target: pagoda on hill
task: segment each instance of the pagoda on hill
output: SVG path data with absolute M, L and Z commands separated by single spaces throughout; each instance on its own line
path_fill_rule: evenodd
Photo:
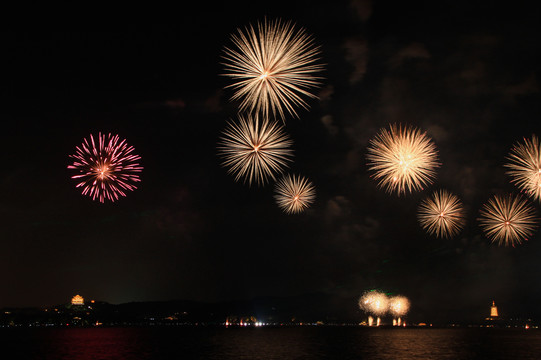
M 492 303 L 490 314 L 490 318 L 498 318 L 498 312 L 497 305 L 496 307 L 494 300 Z
M 83 297 L 79 295 L 75 295 L 72 299 L 71 301 L 71 305 L 84 305 L 84 299 Z

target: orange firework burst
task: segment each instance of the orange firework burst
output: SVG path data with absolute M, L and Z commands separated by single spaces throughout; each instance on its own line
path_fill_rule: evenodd
M 315 187 L 305 177 L 287 175 L 278 181 L 275 188 L 275 198 L 278 206 L 288 214 L 294 213 L 298 213 L 305 210 L 315 199 Z
M 432 183 L 436 173 L 436 169 L 439 165 L 436 147 L 432 141 L 426 134 L 415 128 L 390 125 L 389 129 L 383 128 L 370 142 L 367 155 L 369 170 L 373 172 L 373 177 L 378 181 L 378 185 L 390 192 L 396 191 L 399 195 L 403 193 L 421 189 L 425 186 Z
M 134 147 L 128 145 L 125 140 L 120 141 L 119 136 L 108 134 L 107 137 L 103 134 L 99 133 L 96 143 L 92 134 L 89 139 L 85 139 L 81 146 L 76 147 L 76 153 L 69 156 L 75 160 L 68 168 L 76 171 L 72 178 L 81 180 L 76 187 L 82 187 L 82 194 L 90 196 L 93 200 L 97 199 L 103 203 L 106 199 L 114 202 L 119 199 L 119 195 L 126 196 L 126 191 L 133 191 L 137 187 L 133 184 L 140 181 L 138 173 L 143 169 L 137 162 L 140 158 L 140 156 L 133 154 Z
M 508 157 L 509 163 L 505 165 L 509 170 L 507 173 L 512 177 L 512 182 L 528 195 L 541 202 L 541 143 L 536 135 L 532 135 L 532 140 L 524 139 L 524 143 L 517 143 L 512 149 Z
M 464 214 L 463 207 L 458 197 L 444 190 L 434 192 L 430 197 L 423 200 L 419 207 L 418 214 L 418 218 L 421 225 L 427 232 L 438 237 L 450 237 L 455 235 L 462 229 L 464 221 Z
M 389 307 L 389 300 L 387 296 L 383 293 L 376 291 L 369 291 L 362 296 L 359 301 L 359 307 L 366 312 L 374 315 L 379 316 L 384 315 L 388 311 Z
M 319 78 L 314 74 L 322 70 L 322 65 L 317 64 L 319 53 L 319 48 L 314 46 L 312 38 L 305 33 L 304 28 L 296 31 L 292 23 L 278 20 L 267 22 L 266 20 L 262 23 L 257 23 L 257 30 L 251 25 L 243 31 L 238 28 L 238 34 L 231 37 L 232 41 L 236 48 L 232 49 L 226 47 L 224 57 L 225 75 L 235 81 L 230 87 L 236 90 L 231 100 L 241 100 L 241 110 L 261 112 L 265 116 L 272 114 L 285 118 L 285 111 L 297 117 L 295 106 L 308 107 L 302 96 L 315 97 L 309 90 L 319 85 Z
M 284 131 L 282 126 L 276 122 L 271 122 L 267 120 L 260 121 L 258 116 L 253 117 L 249 116 L 245 117 L 239 115 L 239 123 L 230 122 L 224 131 L 218 145 L 218 153 L 224 158 L 222 165 L 228 168 L 228 172 L 234 175 L 236 181 L 242 178 L 251 185 L 252 183 L 265 184 L 269 178 L 275 179 L 276 174 L 281 173 L 291 160 L 292 156 L 292 141 Z
M 389 303 L 389 310 L 391 314 L 398 317 L 403 316 L 408 313 L 410 307 L 410 303 L 409 299 L 404 296 L 395 296 L 390 298 Z
M 523 197 L 510 194 L 506 196 L 501 196 L 497 195 L 491 198 L 483 207 L 480 212 L 479 222 L 486 235 L 494 244 L 495 241 L 498 245 L 513 246 L 521 243 L 533 234 L 537 227 L 537 217 L 534 208 Z

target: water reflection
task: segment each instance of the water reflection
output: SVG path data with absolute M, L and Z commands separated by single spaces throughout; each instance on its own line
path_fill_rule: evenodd
M 541 353 L 541 330 L 509 329 L 437 329 L 340 327 L 306 326 L 302 327 L 254 328 L 188 327 L 124 328 L 69 328 L 43 329 L 0 329 L 0 345 L 5 353 L 15 353 L 14 359 L 92 360 L 172 359 L 269 360 L 336 359 L 344 360 L 353 359 L 403 360 L 418 359 L 492 359 L 536 359 Z

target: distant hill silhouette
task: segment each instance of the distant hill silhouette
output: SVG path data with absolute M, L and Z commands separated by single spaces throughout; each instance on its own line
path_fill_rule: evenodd
M 213 303 L 182 300 L 138 302 L 115 304 L 99 301 L 82 305 L 62 304 L 45 308 L 5 308 L 0 310 L 0 326 L 90 326 L 97 325 L 110 326 L 165 325 L 223 325 L 227 321 L 231 324 L 250 323 L 260 323 L 281 325 L 306 324 L 358 324 L 367 320 L 367 315 L 358 308 L 358 298 L 322 293 L 310 293 L 301 295 L 282 297 L 275 296 L 257 297 L 251 300 L 226 301 Z M 423 314 L 418 311 L 408 314 L 404 319 L 410 325 L 422 322 L 428 325 L 441 326 L 456 325 L 463 326 L 467 325 L 482 326 L 487 324 L 485 319 L 489 314 L 490 307 L 477 306 L 460 310 L 439 308 L 428 314 Z M 524 316 L 510 316 L 502 311 L 503 316 L 496 321 L 489 321 L 490 325 L 501 326 L 527 324 L 537 324 L 537 321 Z M 388 325 L 392 323 L 391 316 L 384 316 L 382 323 Z M 501 309 L 511 308 L 508 304 Z
M 314 293 L 288 297 L 258 297 L 251 300 L 230 301 L 211 303 L 182 300 L 138 302 L 133 302 L 118 304 L 111 304 L 99 301 L 82 305 L 62 304 L 46 308 L 5 308 L 0 315 L 0 325 L 67 325 L 92 325 L 98 323 L 105 325 L 186 324 L 223 324 L 228 320 L 233 323 L 242 321 L 247 322 L 259 322 L 279 324 L 318 323 L 359 323 L 364 316 L 357 308 L 357 299 L 349 299 L 322 293 Z

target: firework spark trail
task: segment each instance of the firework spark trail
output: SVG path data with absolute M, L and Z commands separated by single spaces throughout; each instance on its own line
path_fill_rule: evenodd
M 389 310 L 391 314 L 398 317 L 403 316 L 408 313 L 410 307 L 410 303 L 409 299 L 403 296 L 394 296 L 389 299 Z
M 309 107 L 302 97 L 316 98 L 309 90 L 319 86 L 320 77 L 314 75 L 323 69 L 322 65 L 317 63 L 320 51 L 319 47 L 314 46 L 312 38 L 306 34 L 304 29 L 296 30 L 291 22 L 284 23 L 279 19 L 269 22 L 265 19 L 264 23 L 257 23 L 257 31 L 251 24 L 243 31 L 238 28 L 238 34 L 230 37 L 236 49 L 225 47 L 223 56 L 225 71 L 223 75 L 232 79 L 234 83 L 228 86 L 235 90 L 232 100 L 241 100 L 240 107 L 241 111 L 257 112 L 265 116 L 275 115 L 285 119 L 285 112 L 298 117 L 294 107 L 299 106 L 306 109 Z
M 423 200 L 419 206 L 418 215 L 418 219 L 421 225 L 428 233 L 440 238 L 445 237 L 451 237 L 457 234 L 463 228 L 464 222 L 464 212 L 463 207 L 458 197 L 444 190 L 434 192 L 430 197 Z
M 523 191 L 528 195 L 541 202 L 541 141 L 533 134 L 531 140 L 527 139 L 524 139 L 524 143 L 519 143 L 514 146 L 507 158 L 510 162 L 505 165 L 509 170 L 507 173 L 512 177 L 512 182 L 516 184 L 519 189 Z
M 218 145 L 218 153 L 223 159 L 222 166 L 228 168 L 228 173 L 233 174 L 236 182 L 242 179 L 250 185 L 255 182 L 263 186 L 269 178 L 276 179 L 276 174 L 282 173 L 292 159 L 293 153 L 291 148 L 292 142 L 279 123 L 266 120 L 260 121 L 258 116 L 238 116 L 238 123 L 230 122 L 223 132 Z
M 435 177 L 437 167 L 439 167 L 437 150 L 431 139 L 419 130 L 413 127 L 405 127 L 390 125 L 389 129 L 383 128 L 369 143 L 367 156 L 369 171 L 373 172 L 373 176 L 378 182 L 379 186 L 385 188 L 387 192 L 395 191 L 399 194 L 420 190 L 425 186 L 432 183 Z
M 90 140 L 85 138 L 82 144 L 76 147 L 76 153 L 70 156 L 75 162 L 67 167 L 77 172 L 71 178 L 82 180 L 75 186 L 82 189 L 82 194 L 90 196 L 94 200 L 98 199 L 102 204 L 106 199 L 113 202 L 119 199 L 119 196 L 126 196 L 126 191 L 132 191 L 136 189 L 134 183 L 140 181 L 138 173 L 142 171 L 143 167 L 136 162 L 140 160 L 140 156 L 133 154 L 134 148 L 128 145 L 125 139 L 121 141 L 118 135 L 104 134 L 99 133 L 96 141 L 91 133 Z
M 378 316 L 382 316 L 388 311 L 389 307 L 389 300 L 387 296 L 383 293 L 376 291 L 371 291 L 366 293 L 360 298 L 359 303 L 359 307 L 366 312 Z
M 498 243 L 498 245 L 513 246 L 521 243 L 526 240 L 534 233 L 537 227 L 537 216 L 534 208 L 523 197 L 510 194 L 506 196 L 501 196 L 497 195 L 491 198 L 483 207 L 480 212 L 479 222 L 487 237 L 494 243 Z
M 298 213 L 303 211 L 315 200 L 315 188 L 312 183 L 302 176 L 288 175 L 278 181 L 275 187 L 275 199 L 279 207 L 285 212 L 289 214 Z

